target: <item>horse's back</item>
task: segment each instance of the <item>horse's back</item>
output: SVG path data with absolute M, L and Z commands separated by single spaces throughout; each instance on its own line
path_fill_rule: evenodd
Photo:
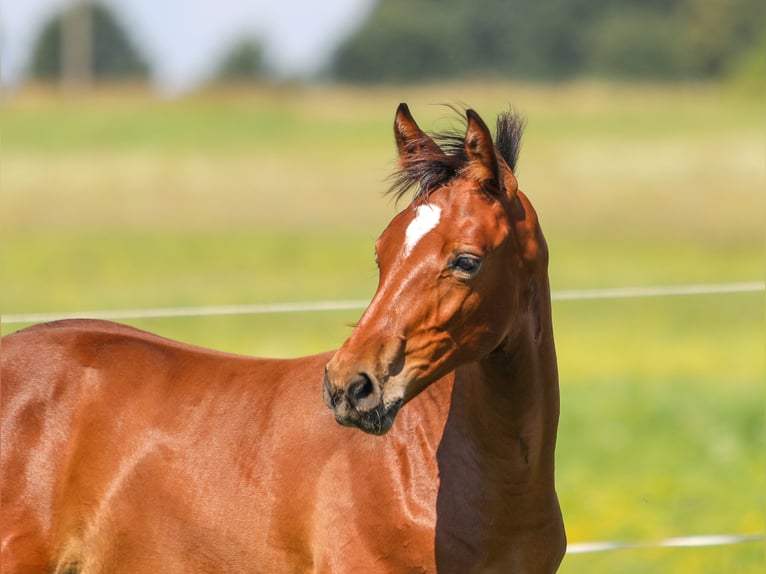
M 141 560 L 132 570 L 151 571 L 154 558 L 173 553 L 168 541 L 184 546 L 177 553 L 195 556 L 191 569 L 204 569 L 204 560 L 222 563 L 216 556 L 199 561 L 200 554 L 192 548 L 211 536 L 231 515 L 253 515 L 257 509 L 242 513 L 249 503 L 238 496 L 258 482 L 252 462 L 268 454 L 267 437 L 280 391 L 290 394 L 295 402 L 306 401 L 305 385 L 312 385 L 318 412 L 321 407 L 321 370 L 326 357 L 312 357 L 299 361 L 252 359 L 195 348 L 120 325 L 94 321 L 68 321 L 29 328 L 2 339 L 2 555 L 4 572 L 22 571 L 25 563 L 34 570 L 70 564 L 72 570 L 98 570 L 118 560 L 123 569 L 140 554 Z M 199 530 L 189 537 L 167 536 L 167 532 L 182 528 Z M 143 531 L 120 532 L 121 524 L 141 522 Z M 240 431 L 244 426 L 252 432 L 253 444 L 244 446 Z M 200 505 L 220 505 L 199 512 Z M 134 553 L 129 546 L 142 548 Z
M 438 487 L 434 458 L 448 403 L 448 388 L 419 397 L 391 434 L 377 438 L 338 426 L 321 399 L 323 368 L 330 354 L 287 360 L 255 359 L 200 349 L 110 323 L 77 320 L 26 329 L 2 339 L 2 572 L 43 571 L 225 571 L 229 572 L 350 571 L 373 563 L 398 539 L 411 545 L 410 564 L 424 561 L 420 554 L 432 555 L 435 495 Z M 411 520 L 400 520 L 403 504 Z M 337 555 L 338 547 L 355 548 Z

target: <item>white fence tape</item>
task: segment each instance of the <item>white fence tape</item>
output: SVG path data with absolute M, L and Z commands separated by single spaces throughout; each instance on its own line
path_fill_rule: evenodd
M 294 302 L 263 304 L 225 305 L 190 307 L 173 307 L 115 310 L 104 310 L 50 313 L 36 313 L 3 315 L 1 319 L 4 324 L 45 322 L 73 318 L 110 319 L 108 320 L 188 317 L 286 313 L 294 313 L 362 309 L 367 306 L 369 300 L 330 300 L 311 302 Z
M 620 542 L 616 541 L 569 543 L 567 550 L 567 555 L 596 553 L 617 550 L 655 548 L 669 548 L 702 547 L 722 546 L 758 542 L 763 542 L 765 538 L 763 534 L 738 535 L 730 534 L 716 534 L 714 535 L 705 535 L 678 537 L 651 542 Z
M 555 301 L 607 299 L 644 298 L 651 297 L 684 296 L 699 295 L 710 295 L 763 292 L 765 288 L 765 283 L 761 281 L 752 281 L 750 282 L 710 284 L 699 284 L 668 286 L 654 286 L 596 289 L 584 290 L 567 290 L 554 292 L 551 297 Z
M 287 313 L 320 312 L 365 309 L 369 300 L 329 300 L 327 301 L 274 303 L 268 304 L 225 305 L 190 307 L 176 307 L 112 310 L 100 310 L 65 312 L 13 314 L 3 315 L 0 319 L 4 324 L 35 323 L 74 318 L 108 319 L 112 320 L 235 315 Z M 576 301 L 606 299 L 619 299 L 676 296 L 729 294 L 763 292 L 766 287 L 763 281 L 753 281 L 736 283 L 679 285 L 675 286 L 655 286 L 557 291 L 552 293 L 552 300 L 557 301 Z

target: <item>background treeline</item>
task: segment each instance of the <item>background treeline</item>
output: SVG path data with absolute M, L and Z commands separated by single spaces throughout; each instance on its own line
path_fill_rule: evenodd
M 518 0 L 381 0 L 367 22 L 338 51 L 332 65 L 331 75 L 339 79 L 358 82 L 411 81 L 460 77 L 494 77 L 557 80 L 586 75 L 611 78 L 658 79 L 705 79 L 719 77 L 739 67 L 764 65 L 764 2 L 760 0 L 548 0 L 541 2 Z
M 379 0 L 367 21 L 340 46 L 318 78 L 355 83 L 402 82 L 471 78 L 494 79 L 564 80 L 584 76 L 612 79 L 665 80 L 708 80 L 730 75 L 745 76 L 760 85 L 764 75 L 764 6 L 763 0 L 546 0 L 542 2 L 519 0 Z M 95 1 L 90 15 L 91 75 L 95 81 L 123 78 L 147 80 L 151 64 L 108 8 Z M 264 60 L 262 47 L 257 37 L 236 40 L 209 77 L 212 82 L 240 82 L 267 78 L 275 72 Z M 58 14 L 41 30 L 31 63 L 31 77 L 51 80 L 61 73 L 62 24 L 65 14 Z

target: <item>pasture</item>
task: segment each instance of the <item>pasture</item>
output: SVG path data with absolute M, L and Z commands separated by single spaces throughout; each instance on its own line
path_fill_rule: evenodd
M 38 89 L 8 95 L 2 105 L 2 164 L 0 206 L 0 309 L 4 315 L 19 313 L 371 298 L 376 282 L 372 243 L 398 207 L 384 193 L 395 156 L 391 125 L 396 104 L 405 100 L 426 130 L 452 126 L 454 114 L 439 103 L 468 104 L 489 120 L 511 103 L 529 119 L 517 171 L 520 185 L 536 207 L 550 245 L 552 290 L 763 280 L 764 159 L 761 100 L 715 86 L 611 86 L 583 84 L 549 87 L 494 84 L 363 89 L 321 87 L 233 89 L 201 93 L 176 100 L 155 99 L 132 89 L 63 97 Z M 764 532 L 764 293 L 615 300 L 560 301 L 553 304 L 563 403 L 558 445 L 558 486 L 570 543 L 606 540 L 648 541 L 681 535 Z M 293 356 L 338 347 L 360 314 L 354 310 L 318 313 L 128 320 L 138 327 L 195 344 L 254 355 Z M 763 542 L 724 547 L 626 550 L 566 557 L 561 572 L 763 572 Z M 5 324 L 3 334 L 24 326 Z

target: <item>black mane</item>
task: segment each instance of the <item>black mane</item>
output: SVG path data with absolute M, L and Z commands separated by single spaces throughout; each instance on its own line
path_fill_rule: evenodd
M 432 134 L 431 138 L 440 148 L 443 154 L 431 149 L 426 143 L 413 142 L 414 152 L 409 155 L 406 162 L 392 176 L 392 183 L 389 192 L 399 199 L 411 189 L 415 187 L 415 198 L 422 196 L 426 197 L 434 190 L 447 184 L 461 169 L 467 161 L 464 143 L 466 120 L 463 119 L 463 129 L 455 129 Z M 526 122 L 523 117 L 512 109 L 499 115 L 496 122 L 495 146 L 511 170 L 515 172 L 519 154 L 522 134 Z M 465 114 L 455 109 L 464 119 Z
M 518 160 L 523 132 L 527 120 L 523 116 L 511 109 L 499 115 L 496 122 L 495 146 L 513 173 L 515 173 Z

